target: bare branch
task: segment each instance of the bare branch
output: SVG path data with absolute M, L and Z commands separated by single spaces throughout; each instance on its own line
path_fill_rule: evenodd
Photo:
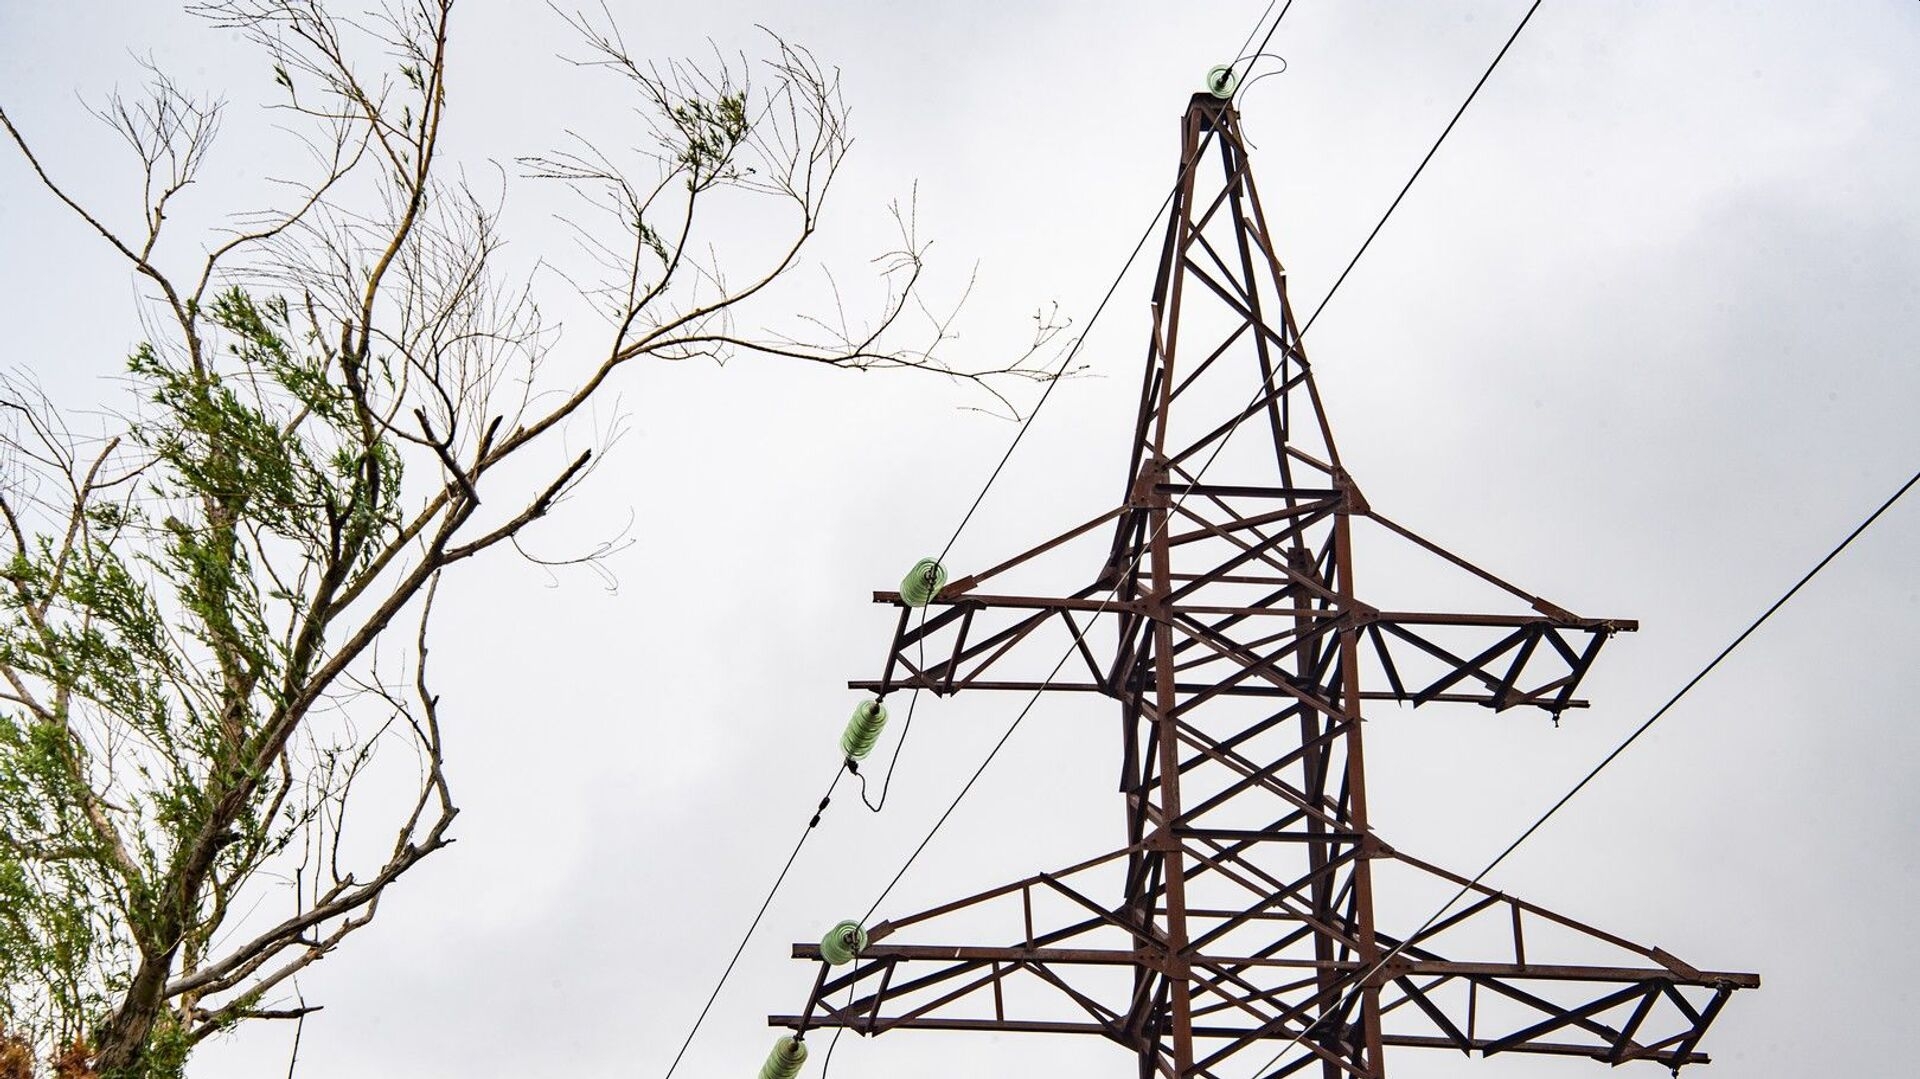
M 408 0 L 350 18 L 320 0 L 212 0 L 191 9 L 252 44 L 274 72 L 272 115 L 306 152 L 305 177 L 273 178 L 276 207 L 231 215 L 177 275 L 166 267 L 182 242 L 167 226 L 179 198 L 218 199 L 208 164 L 223 111 L 151 67 L 145 96 L 108 98 L 95 112 L 131 149 L 140 184 L 140 227 L 120 233 L 58 183 L 5 111 L 0 124 L 47 192 L 158 289 L 140 310 L 148 337 L 128 365 L 132 405 L 84 439 L 25 380 L 0 384 L 0 533 L 9 549 L 0 590 L 0 850 L 29 877 L 38 906 L 0 920 L 0 1006 L 35 1019 L 43 1047 L 88 1036 L 89 1067 L 130 1074 L 170 1029 L 193 1043 L 246 1019 L 301 1019 L 318 1006 L 270 999 L 373 919 L 387 888 L 454 837 L 440 710 L 426 670 L 437 591 L 497 546 L 550 570 L 583 566 L 607 582 L 624 533 L 567 558 L 530 553 L 526 532 L 582 487 L 622 436 L 615 375 L 632 363 L 748 355 L 846 368 L 925 371 L 979 388 L 995 410 L 1017 411 L 1005 387 L 1052 376 L 1034 362 L 1066 329 L 1054 314 L 1036 318 L 1032 346 L 1014 357 L 966 365 L 948 360 L 971 281 L 951 303 L 928 298 L 927 243 L 917 235 L 914 199 L 889 207 L 899 240 L 854 275 L 821 267 L 822 305 L 795 294 L 851 141 L 838 71 L 772 34 L 762 62 L 718 53 L 694 61 L 639 58 L 608 14 L 561 14 L 585 46 L 576 63 L 612 81 L 642 121 L 638 146 L 571 130 L 561 148 L 519 159 L 521 176 L 463 170 L 440 141 L 449 101 L 452 0 Z M 579 253 L 542 251 L 532 269 L 510 270 L 501 215 L 512 190 L 528 181 L 564 185 L 578 210 L 566 220 Z M 585 296 L 606 322 L 579 348 L 536 302 L 553 275 Z M 408 742 L 418 782 L 385 818 L 368 789 L 391 781 L 381 749 Z M 356 858 L 366 828 L 393 829 L 393 846 Z M 88 933 L 38 947 L 67 924 Z M 591 448 L 571 445 L 591 417 Z

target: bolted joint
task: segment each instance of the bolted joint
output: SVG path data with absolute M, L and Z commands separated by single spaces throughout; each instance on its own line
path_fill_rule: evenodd
M 1356 841 L 1359 858 L 1373 858 L 1392 857 L 1395 853 L 1394 849 L 1377 835 L 1370 831 L 1361 834 Z

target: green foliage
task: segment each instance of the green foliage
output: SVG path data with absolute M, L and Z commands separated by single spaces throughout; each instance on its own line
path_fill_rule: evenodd
M 122 981 L 102 974 L 127 968 L 125 941 L 116 937 L 111 906 L 120 882 L 100 872 L 104 859 L 85 840 L 86 829 L 73 821 L 75 807 L 58 734 L 38 724 L 27 726 L 8 716 L 0 720 L 0 812 L 6 813 L 6 833 L 0 848 L 0 985 L 11 987 L 0 1003 L 0 1023 L 10 1030 L 34 1032 L 40 1044 L 55 1044 L 80 1034 L 84 1017 L 99 1016 Z
M 742 92 L 724 92 L 712 98 L 688 97 L 669 108 L 667 115 L 680 140 L 678 162 L 688 169 L 688 187 L 696 191 L 737 176 L 733 161 L 734 153 L 746 137 L 751 125 L 748 116 L 746 95 Z
M 144 960 L 203 960 L 233 889 L 288 844 L 368 751 L 321 748 L 304 774 L 274 767 L 290 710 L 307 694 L 339 593 L 361 575 L 398 527 L 403 475 L 399 450 L 348 385 L 392 387 L 384 365 L 298 349 L 286 302 L 233 289 L 216 296 L 205 312 L 225 359 L 201 364 L 142 345 L 128 365 L 147 407 L 125 433 L 130 481 L 88 487 L 68 512 L 24 523 L 0 576 L 0 670 L 16 691 L 0 710 L 0 1029 L 25 1032 L 42 1047 L 95 1038 Z M 166 1011 L 152 1028 L 132 1079 L 178 1076 L 194 1037 L 180 1011 Z

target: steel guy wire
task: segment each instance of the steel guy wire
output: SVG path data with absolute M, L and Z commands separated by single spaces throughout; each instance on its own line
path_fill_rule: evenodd
M 1511 855 L 1660 720 L 1693 689 L 1920 481 L 1918 470 L 1732 640 L 1631 733 L 1546 810 L 1402 942 L 1392 948 L 1356 977 L 1350 975 L 1338 980 L 1328 988 L 1337 991 L 1342 985 L 1365 981 L 1416 940 L 1450 910 L 1466 894 Z M 1256 1072 L 1256 1077 L 1266 1072 L 1305 1037 L 1305 1029 Z M 1354 993 L 1348 991 L 1333 1010 L 1337 1014 L 1351 1003 Z

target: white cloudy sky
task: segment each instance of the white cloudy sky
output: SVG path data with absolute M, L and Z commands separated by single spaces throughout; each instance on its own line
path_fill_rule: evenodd
M 1920 464 L 1920 62 L 1920 5 L 1549 0 L 1308 341 L 1345 456 L 1376 507 L 1569 607 L 1643 622 L 1611 646 L 1586 687 L 1597 706 L 1558 728 L 1528 716 L 1387 712 L 1369 726 L 1375 825 L 1390 842 L 1444 865 L 1476 868 Z M 660 1075 L 832 764 L 851 679 L 875 672 L 892 620 L 865 599 L 943 541 L 1014 429 L 974 411 L 963 388 L 916 376 L 842 374 L 756 362 L 632 371 L 620 397 L 632 429 L 591 489 L 541 534 L 559 550 L 635 518 L 636 544 L 617 557 L 618 592 L 502 559 L 450 598 L 441 661 L 461 838 L 392 894 L 377 923 L 309 976 L 301 1076 Z M 1920 503 L 1899 507 L 1498 874 L 1496 885 L 1708 967 L 1762 972 L 1765 988 L 1737 996 L 1708 1039 L 1716 1076 L 1897 1075 L 1914 1008 L 1912 897 L 1920 887 L 1914 651 L 1920 644 Z M 822 255 L 851 260 L 885 242 L 880 202 L 914 186 L 944 290 L 981 272 L 955 359 L 989 362 L 1048 301 L 1083 321 L 1173 176 L 1177 117 L 1206 67 L 1231 55 L 1262 3 L 647 4 L 609 0 L 642 53 L 759 47 L 761 22 L 843 67 L 858 140 Z M 1524 2 L 1299 3 L 1274 40 L 1291 66 L 1243 101 L 1261 191 L 1300 304 L 1316 303 L 1524 9 Z M 1004 699 L 924 708 L 886 815 L 837 803 L 680 1074 L 750 1075 L 769 1041 L 763 1015 L 798 1006 L 812 979 L 786 948 L 863 909 L 1011 717 Z M 131 194 L 80 100 L 135 81 L 134 51 L 247 110 L 271 88 L 264 60 L 161 3 L 0 4 L 0 99 L 55 166 L 101 199 Z M 1121 835 L 1105 712 L 1043 705 L 892 901 L 901 912 L 1106 849 Z M 77 408 L 113 402 L 112 376 L 139 333 L 132 278 L 37 189 L 17 158 L 0 155 L 0 362 L 30 369 Z M 1136 272 L 1085 345 L 1091 376 L 1062 386 L 950 561 L 962 572 L 1096 512 L 1119 489 L 1150 280 Z M 544 4 L 474 1 L 454 31 L 453 138 L 470 167 L 547 147 L 566 129 L 619 133 L 624 109 L 553 58 L 569 41 Z M 841 1044 L 835 1076 L 1130 1075 L 1131 1059 L 1101 1043 L 911 1033 Z M 268 1026 L 209 1047 L 192 1070 L 209 1079 L 284 1072 L 290 1030 Z M 1396 1076 L 1574 1076 L 1594 1063 L 1400 1054 Z M 536 255 L 563 240 L 551 221 L 507 207 L 516 250 Z M 247 144 L 230 142 L 213 179 L 257 175 Z

